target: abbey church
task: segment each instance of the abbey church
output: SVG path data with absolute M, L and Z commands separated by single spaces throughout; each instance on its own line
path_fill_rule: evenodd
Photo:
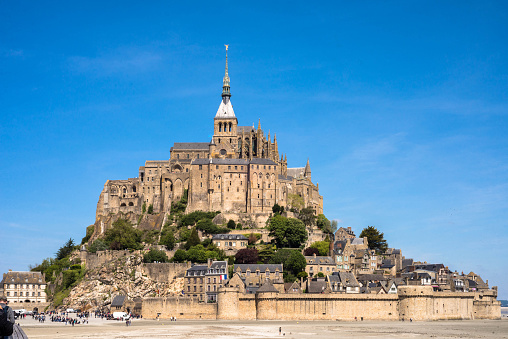
M 228 73 L 227 50 L 221 102 L 213 120 L 213 138 L 207 142 L 191 143 L 176 143 L 170 148 L 170 160 L 148 160 L 139 169 L 139 177 L 125 180 L 107 180 L 98 202 L 96 217 L 96 225 L 108 216 L 120 214 L 141 215 L 143 203 L 148 206 L 152 205 L 154 214 L 165 215 L 171 212 L 171 203 L 180 200 L 188 189 L 188 201 L 186 213 L 197 210 L 262 215 L 268 217 L 275 203 L 286 208 L 291 206 L 291 200 L 297 195 L 303 199 L 303 206 L 313 208 L 317 214 L 323 213 L 323 199 L 319 192 L 319 186 L 312 183 L 309 160 L 305 167 L 287 168 L 287 157 L 280 154 L 276 136 L 265 135 L 259 122 L 257 128 L 253 126 L 239 126 L 231 101 L 230 80 Z

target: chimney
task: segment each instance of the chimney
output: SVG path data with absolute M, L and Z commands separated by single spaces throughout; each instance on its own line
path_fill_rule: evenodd
M 317 256 L 316 253 L 313 253 L 313 257 L 315 258 Z
M 209 267 L 211 267 L 212 262 L 212 258 L 208 258 L 207 265 Z
M 347 227 L 348 231 L 352 231 L 352 228 L 351 227 Z

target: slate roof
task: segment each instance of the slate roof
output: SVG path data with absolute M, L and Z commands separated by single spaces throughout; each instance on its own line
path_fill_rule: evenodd
M 237 133 L 239 134 L 243 132 L 248 133 L 252 132 L 250 131 L 255 131 L 255 128 L 252 126 L 237 126 Z
M 402 262 L 402 266 L 403 268 L 408 266 L 412 266 L 413 264 L 413 259 L 403 259 Z
M 363 242 L 363 238 L 355 238 L 351 241 L 351 245 L 363 245 L 364 241 Z
M 172 149 L 170 150 L 209 150 L 209 144 L 207 141 L 206 143 L 200 142 L 192 142 L 188 143 L 174 143 L 174 146 L 170 148 Z
M 127 296 L 121 295 L 117 295 L 119 296 L 115 296 L 111 304 L 111 307 L 122 307 L 125 301 L 126 297 Z
M 25 284 L 25 283 L 34 284 L 46 284 L 44 277 L 41 272 L 28 272 L 14 271 L 10 271 L 4 274 L 3 278 L 0 285 L 3 287 L 3 283 Z
M 349 272 L 333 272 L 338 274 L 343 285 L 351 287 L 358 287 L 360 286 L 356 278 L 353 273 Z
M 258 288 L 256 293 L 279 293 L 279 291 L 274 287 L 272 283 L 268 280 L 262 286 Z
M 424 270 L 438 272 L 440 268 L 444 266 L 443 264 L 415 264 L 414 267 L 415 270 Z
M 327 284 L 324 278 L 320 278 L 322 279 L 313 279 L 309 281 L 308 288 L 308 293 L 321 293 L 326 290 Z
M 228 265 L 226 261 L 213 261 L 210 267 L 212 269 L 227 269 Z
M 213 240 L 248 240 L 244 235 L 238 234 L 214 234 L 212 237 Z
M 259 270 L 260 272 L 264 272 L 268 269 L 270 273 L 274 273 L 278 269 L 279 273 L 283 271 L 283 265 L 281 264 L 235 264 L 234 267 L 234 271 L 236 271 L 239 267 L 243 273 L 247 271 L 248 268 L 252 272 Z
M 195 265 L 186 270 L 186 276 L 194 276 L 205 275 L 208 268 L 206 265 Z
M 357 280 L 360 281 L 364 282 L 371 281 L 380 281 L 387 280 L 387 278 L 381 274 L 361 274 L 363 275 L 358 275 Z
M 261 158 L 253 158 L 250 162 L 250 164 L 254 164 L 271 165 L 278 165 L 275 162 L 269 159 Z
M 288 176 L 294 177 L 296 178 L 303 177 L 305 169 L 304 167 L 300 167 L 298 168 L 287 168 L 287 172 Z

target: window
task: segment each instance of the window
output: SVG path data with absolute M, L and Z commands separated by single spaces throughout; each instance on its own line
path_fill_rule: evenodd
M 202 170 L 202 165 L 199 165 L 199 170 Z
M 231 170 L 231 166 L 228 166 L 228 170 Z
M 259 165 L 257 165 L 257 169 L 259 169 Z
M 237 166 L 235 166 L 235 170 L 237 170 Z
M 266 169 L 266 165 L 265 164 L 264 169 Z
M 203 174 L 201 174 L 201 178 L 203 178 Z
M 200 183 L 200 187 L 203 187 L 202 182 Z
M 177 159 L 179 159 L 179 154 L 177 154 Z
M 199 159 L 200 158 L 200 154 L 197 154 L 197 159 Z
M 241 170 L 243 170 L 243 166 L 241 166 Z
M 189 154 L 187 154 L 187 159 L 189 159 Z
M 220 166 L 216 165 L 216 169 L 219 169 L 219 167 Z
M 271 167 L 271 166 L 269 166 L 268 168 L 270 171 Z

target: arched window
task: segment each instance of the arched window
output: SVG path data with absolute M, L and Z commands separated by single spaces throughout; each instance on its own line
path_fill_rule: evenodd
M 133 202 L 129 202 L 129 206 L 134 206 Z
M 222 123 L 220 121 L 218 127 L 219 125 L 219 132 L 221 132 L 222 127 Z
M 229 132 L 231 132 L 232 128 L 232 123 L 229 123 Z

